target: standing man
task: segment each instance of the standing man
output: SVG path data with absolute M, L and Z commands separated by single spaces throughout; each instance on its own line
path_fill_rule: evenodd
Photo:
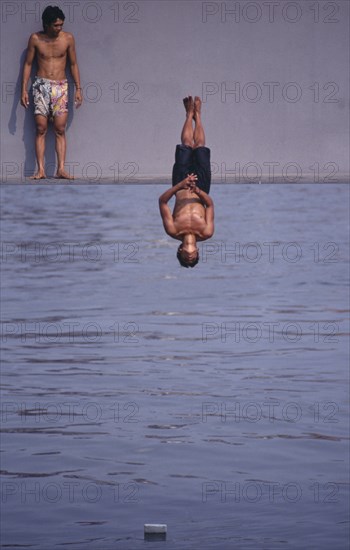
M 172 180 L 172 187 L 160 196 L 159 201 L 160 212 L 165 230 L 168 235 L 182 242 L 177 251 L 177 257 L 181 265 L 185 267 L 194 267 L 199 261 L 199 252 L 197 246 L 197 241 L 203 241 L 210 238 L 214 232 L 214 205 L 212 200 L 209 196 L 211 181 L 210 156 L 210 149 L 205 146 L 205 135 L 201 120 L 201 100 L 197 95 L 194 100 L 190 95 L 183 100 L 186 112 L 186 117 L 181 136 L 181 145 L 177 145 L 176 149 Z M 176 198 L 173 214 L 168 205 L 169 201 L 175 194 Z
M 78 108 L 82 102 L 82 92 L 75 48 L 75 43 L 73 35 L 62 30 L 65 17 L 59 7 L 47 6 L 42 15 L 43 31 L 32 34 L 29 39 L 27 52 L 23 70 L 21 104 L 27 109 L 29 105 L 29 100 L 27 88 L 33 62 L 36 56 L 38 65 L 38 70 L 32 88 L 35 107 L 34 111 L 36 127 L 36 135 L 35 146 L 38 169 L 33 179 L 46 179 L 44 160 L 45 142 L 49 117 L 53 122 L 56 138 L 57 169 L 56 178 L 74 179 L 65 171 L 66 141 L 65 133 L 68 116 L 68 83 L 65 72 L 66 65 L 68 57 L 75 86 L 75 104 Z

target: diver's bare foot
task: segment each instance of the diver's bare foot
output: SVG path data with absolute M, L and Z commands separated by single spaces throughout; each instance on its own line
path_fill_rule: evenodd
M 193 116 L 194 114 L 194 104 L 192 96 L 189 96 L 185 98 L 184 97 L 183 101 L 185 108 L 187 116 Z
M 56 178 L 60 179 L 64 179 L 73 180 L 74 178 L 74 176 L 72 176 L 64 170 L 58 170 L 56 174 Z
M 46 175 L 44 170 L 43 169 L 39 169 L 37 173 L 30 177 L 29 179 L 36 179 L 34 180 L 42 179 L 46 179 Z
M 194 103 L 194 117 L 196 118 L 197 115 L 201 116 L 201 110 L 202 102 L 199 96 L 195 96 Z

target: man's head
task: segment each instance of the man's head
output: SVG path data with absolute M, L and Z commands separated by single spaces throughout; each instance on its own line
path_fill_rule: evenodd
M 43 24 L 44 32 L 49 32 L 54 35 L 58 36 L 59 32 L 61 32 L 65 18 L 64 14 L 60 8 L 56 6 L 47 6 L 42 14 L 42 20 Z
M 192 245 L 187 245 L 183 243 L 178 247 L 177 254 L 177 258 L 181 266 L 188 268 L 189 267 L 193 267 L 198 264 L 199 258 L 199 251 L 195 243 Z

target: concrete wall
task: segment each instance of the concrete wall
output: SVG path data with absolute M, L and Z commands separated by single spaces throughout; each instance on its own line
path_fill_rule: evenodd
M 77 111 L 71 110 L 68 132 L 68 166 L 75 175 L 93 180 L 103 176 L 121 182 L 140 181 L 141 177 L 170 176 L 175 145 L 178 141 L 184 117 L 182 98 L 189 94 L 203 96 L 207 143 L 212 149 L 213 170 L 217 179 L 247 180 L 281 174 L 285 181 L 298 181 L 300 177 L 313 181 L 331 181 L 349 174 L 349 88 L 349 5 L 348 1 L 282 0 L 229 1 L 169 0 L 83 0 L 51 1 L 52 5 L 58 4 L 66 15 L 65 28 L 75 35 L 86 103 Z M 1 164 L 3 181 L 34 172 L 34 117 L 20 106 L 19 97 L 22 65 L 29 34 L 41 29 L 41 12 L 50 1 L 1 1 Z M 54 144 L 52 134 L 47 141 L 48 172 L 52 174 L 54 169 Z

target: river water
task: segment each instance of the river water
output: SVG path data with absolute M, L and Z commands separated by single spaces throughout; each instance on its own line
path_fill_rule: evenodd
M 212 185 L 212 194 L 216 207 L 216 233 L 211 240 L 200 244 L 201 262 L 193 269 L 182 269 L 176 259 L 176 243 L 163 232 L 156 201 L 165 185 L 72 185 L 33 184 L 2 186 L 2 293 L 2 548 L 147 549 L 343 549 L 347 547 L 349 486 L 348 469 L 349 434 L 348 423 L 348 263 L 349 187 L 340 184 Z M 144 523 L 166 523 L 168 528 L 167 541 L 144 541 Z

